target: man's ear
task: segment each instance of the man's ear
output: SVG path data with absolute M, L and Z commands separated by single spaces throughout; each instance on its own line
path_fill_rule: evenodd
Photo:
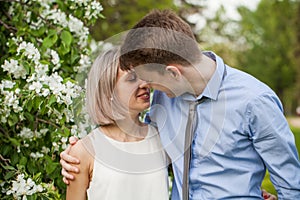
M 170 73 L 171 76 L 177 79 L 178 78 L 182 75 L 180 69 L 177 67 L 172 65 L 168 65 L 166 68 L 166 71 Z

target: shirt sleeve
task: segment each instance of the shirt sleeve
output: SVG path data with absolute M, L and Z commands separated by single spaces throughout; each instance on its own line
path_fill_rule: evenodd
M 265 164 L 270 174 L 271 180 L 277 191 L 278 199 L 300 199 L 300 166 L 298 154 L 295 142 L 294 136 L 283 113 L 282 105 L 278 97 L 272 93 L 266 93 L 259 96 L 247 105 L 247 112 L 250 134 L 250 138 L 253 142 L 254 148 L 261 157 Z

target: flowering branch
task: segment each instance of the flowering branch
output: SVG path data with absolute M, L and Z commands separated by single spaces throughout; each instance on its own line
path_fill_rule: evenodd
M 34 200 L 41 199 L 46 193 L 47 199 L 64 199 L 65 189 L 61 187 L 63 183 L 58 169 L 59 161 L 59 152 L 67 147 L 68 137 L 74 135 L 81 137 L 86 135 L 90 128 L 83 104 L 78 103 L 83 96 L 84 90 L 76 79 L 80 74 L 80 81 L 91 64 L 90 36 L 88 26 L 93 25 L 101 15 L 102 7 L 98 0 L 89 0 L 79 1 L 69 0 L 65 1 L 57 0 L 38 0 L 34 1 L 22 0 L 0 0 L 0 24 L 5 31 L 0 32 L 0 44 L 5 55 L 0 60 L 0 134 L 6 138 L 0 141 L 0 169 L 0 184 L 2 189 L 0 193 L 0 199 L 25 199 L 29 197 Z M 17 173 L 9 169 L 19 169 Z

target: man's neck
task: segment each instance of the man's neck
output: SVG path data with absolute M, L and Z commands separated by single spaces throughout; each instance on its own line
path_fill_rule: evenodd
M 202 58 L 200 62 L 196 65 L 189 68 L 186 72 L 186 76 L 191 86 L 189 92 L 190 93 L 197 97 L 198 96 L 203 92 L 209 81 L 213 75 L 216 69 L 216 63 L 214 60 L 203 54 L 202 53 Z

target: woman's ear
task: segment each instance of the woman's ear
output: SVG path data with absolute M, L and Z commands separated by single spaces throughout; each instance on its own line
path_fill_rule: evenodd
M 180 69 L 177 67 L 172 65 L 168 65 L 166 68 L 166 70 L 172 77 L 177 79 L 178 78 L 182 75 Z

